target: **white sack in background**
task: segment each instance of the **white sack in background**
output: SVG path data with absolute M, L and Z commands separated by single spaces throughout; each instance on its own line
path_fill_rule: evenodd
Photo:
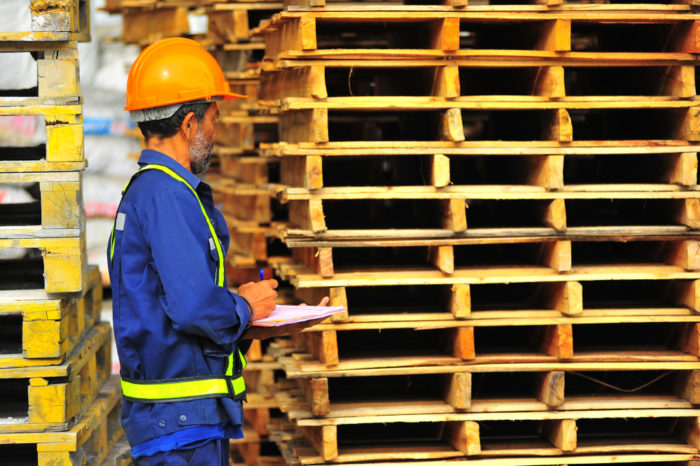
M 0 70 L 5 70 L 0 75 L 0 89 L 27 89 L 37 86 L 37 66 L 35 61 L 27 51 L 20 53 L 0 53 Z M 20 32 L 31 31 L 31 16 L 29 8 L 29 0 L 1 0 L 0 5 L 0 31 L 11 32 Z
M 22 203 L 31 202 L 35 200 L 28 192 L 14 184 L 0 184 L 0 204 Z M 11 260 L 23 258 L 26 254 L 27 250 L 23 248 L 9 248 L 5 249 L 0 249 L 0 260 Z
M 26 115 L 0 115 L 0 147 L 19 147 L 36 146 L 46 142 L 46 135 L 45 122 L 42 116 Z
M 35 201 L 35 199 L 22 187 L 17 184 L 19 183 L 6 184 L 0 183 L 0 204 L 7 204 L 26 203 Z M 27 186 L 32 184 L 31 182 L 26 184 Z
M 141 149 L 140 142 L 134 138 L 115 136 L 91 135 L 85 135 L 85 153 L 89 163 L 85 173 L 89 175 L 96 174 L 104 174 L 123 179 L 128 180 L 138 168 L 137 159 L 129 158 L 130 154 L 138 155 Z
M 117 177 L 106 175 L 95 174 L 86 173 L 83 178 L 83 195 L 86 217 L 114 217 L 121 197 L 121 192 L 129 178 L 127 177 Z

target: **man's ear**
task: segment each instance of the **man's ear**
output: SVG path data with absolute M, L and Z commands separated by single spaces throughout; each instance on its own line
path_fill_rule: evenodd
M 185 117 L 182 122 L 180 126 L 180 130 L 183 134 L 188 140 L 194 138 L 197 133 L 199 123 L 193 112 L 189 112 Z

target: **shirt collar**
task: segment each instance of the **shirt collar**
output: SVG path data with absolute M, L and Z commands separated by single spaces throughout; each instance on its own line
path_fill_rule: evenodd
M 156 164 L 169 168 L 188 182 L 193 189 L 197 189 L 201 181 L 195 175 L 185 168 L 171 157 L 158 151 L 146 149 L 142 151 L 142 153 L 138 161 L 139 165 Z

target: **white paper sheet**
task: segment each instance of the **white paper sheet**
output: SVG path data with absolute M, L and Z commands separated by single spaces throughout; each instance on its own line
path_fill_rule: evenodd
M 271 314 L 267 318 L 254 321 L 253 326 L 272 327 L 277 327 L 326 317 L 346 310 L 343 306 L 304 306 L 282 305 L 277 305 Z

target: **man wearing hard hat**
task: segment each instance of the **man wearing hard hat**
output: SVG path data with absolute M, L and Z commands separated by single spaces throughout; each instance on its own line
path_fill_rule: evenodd
M 124 401 L 122 420 L 136 465 L 228 465 L 228 438 L 242 438 L 242 400 L 246 399 L 242 372 L 246 364 L 243 356 L 250 343 L 241 339 L 254 319 L 266 318 L 275 307 L 277 281 L 269 280 L 242 285 L 237 294 L 228 291 L 224 271 L 224 261 L 230 237 L 223 217 L 213 204 L 211 188 L 196 176 L 206 172 L 212 152 L 218 100 L 236 98 L 215 59 L 194 40 L 178 38 L 159 41 L 145 49 L 135 61 L 128 75 L 126 108 L 146 138 L 146 147 L 139 159 L 140 168 L 124 189 L 108 250 L 113 299 L 114 331 L 120 363 Z

